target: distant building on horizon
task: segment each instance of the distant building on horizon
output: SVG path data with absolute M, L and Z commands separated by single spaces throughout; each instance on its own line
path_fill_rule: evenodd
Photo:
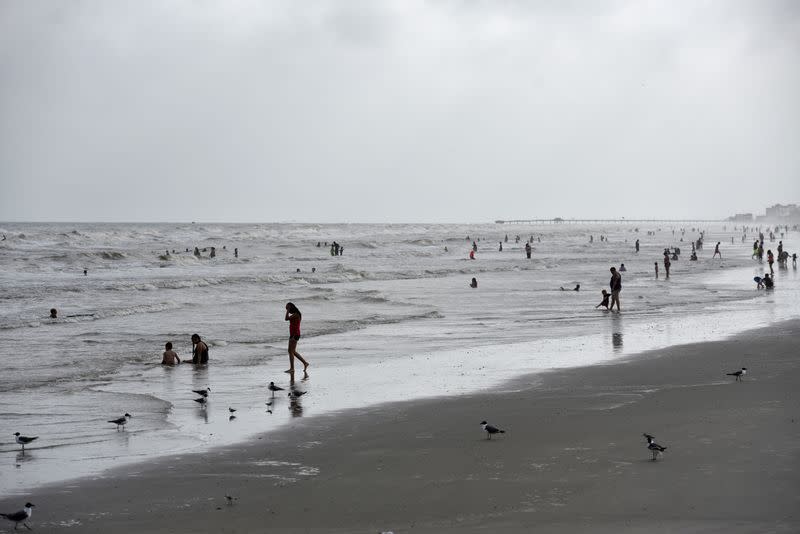
M 765 209 L 765 215 L 756 218 L 757 221 L 784 222 L 795 222 L 800 221 L 800 206 L 793 204 L 776 204 Z
M 743 213 L 737 214 L 728 218 L 727 220 L 733 222 L 739 222 L 746 223 L 753 222 L 754 218 L 753 213 Z

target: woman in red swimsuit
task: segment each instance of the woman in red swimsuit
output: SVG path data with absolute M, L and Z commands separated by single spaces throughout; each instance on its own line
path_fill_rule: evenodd
M 289 322 L 289 329 L 290 337 L 288 347 L 288 351 L 290 364 L 290 368 L 285 372 L 290 373 L 294 373 L 294 359 L 295 357 L 303 363 L 304 367 L 303 371 L 306 372 L 309 363 L 296 351 L 296 347 L 301 335 L 300 326 L 302 315 L 297 307 L 292 302 L 286 303 L 286 311 L 285 320 Z

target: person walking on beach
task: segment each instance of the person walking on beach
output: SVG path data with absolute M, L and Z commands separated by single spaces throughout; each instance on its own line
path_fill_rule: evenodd
M 617 307 L 617 311 L 620 312 L 621 310 L 619 299 L 619 294 L 622 288 L 621 278 L 622 280 L 621 274 L 618 273 L 615 267 L 611 267 L 610 270 L 612 276 L 610 280 L 611 298 L 611 303 L 609 309 L 613 311 L 614 303 L 616 303 Z
M 525 250 L 527 259 L 531 259 L 532 248 L 529 242 L 527 242 L 525 246 Z
M 655 278 L 658 279 L 659 275 L 659 270 L 658 263 L 656 262 L 654 262 L 655 274 Z
M 167 342 L 165 345 L 165 353 L 164 351 L 161 364 L 171 366 L 181 363 L 177 353 L 173 350 L 173 346 L 171 342 Z
M 665 273 L 665 278 L 669 279 L 670 271 L 670 267 L 671 263 L 669 255 L 668 250 L 665 249 L 663 263 L 664 263 Z
M 640 244 L 639 239 L 636 239 L 635 246 L 635 250 L 637 254 L 640 250 Z
M 286 373 L 294 374 L 294 359 L 295 357 L 302 362 L 304 366 L 303 370 L 305 374 L 309 364 L 296 350 L 297 344 L 301 336 L 300 326 L 302 315 L 300 311 L 293 303 L 290 302 L 285 305 L 286 310 L 285 320 L 289 322 L 289 329 L 290 337 L 288 345 L 288 350 L 290 366 Z
M 721 253 L 719 249 L 721 243 L 719 242 L 717 242 L 714 253 L 712 257 L 713 260 L 718 254 L 721 260 L 722 258 Z
M 774 261 L 774 257 L 772 252 L 771 249 L 767 251 L 767 259 L 769 266 L 771 275 L 772 274 L 774 274 L 773 265 Z
M 209 357 L 209 352 L 208 345 L 202 341 L 199 335 L 195 333 L 191 337 L 193 348 L 192 352 L 193 356 L 192 361 L 193 364 L 207 364 Z

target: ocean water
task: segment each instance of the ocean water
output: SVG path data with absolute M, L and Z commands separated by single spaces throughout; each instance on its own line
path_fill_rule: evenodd
M 800 316 L 800 279 L 792 264 L 776 270 L 776 290 L 758 292 L 752 279 L 767 267 L 751 259 L 752 234 L 743 242 L 734 225 L 704 225 L 706 246 L 695 263 L 687 258 L 700 229 L 649 225 L 429 225 L 22 224 L 0 223 L 0 302 L 0 359 L 0 493 L 25 494 L 41 485 L 86 476 L 102 476 L 109 467 L 232 444 L 315 415 L 383 403 L 496 388 L 516 377 L 556 368 L 590 365 L 673 344 L 724 338 L 745 330 Z M 303 311 L 303 336 L 297 349 L 312 363 L 307 377 L 298 371 L 295 385 L 309 393 L 296 402 L 266 391 L 269 380 L 288 388 L 287 323 L 283 320 L 285 302 L 292 301 Z M 159 366 L 165 341 L 171 341 L 181 358 L 191 359 L 191 334 L 197 331 L 210 346 L 210 366 Z M 621 315 L 594 309 L 609 281 L 609 267 L 625 263 Z M 666 246 L 680 246 L 682 259 L 673 262 L 671 280 L 664 280 L 660 254 Z M 12 437 L 15 431 L 40 438 L 23 454 Z M 191 390 L 212 387 L 208 407 L 199 407 Z M 106 422 L 127 412 L 134 416 L 124 432 Z M 782 236 L 785 249 L 794 252 L 800 243 L 795 231 Z M 333 257 L 325 244 L 335 240 L 345 246 L 343 255 Z M 723 260 L 711 258 L 715 241 L 722 241 Z M 525 259 L 524 242 L 533 236 L 533 259 Z M 467 259 L 472 239 L 479 244 L 476 260 Z M 196 246 L 206 250 L 199 259 L 188 251 Z M 654 279 L 653 263 L 658 260 L 662 278 Z M 49 319 L 49 308 L 58 308 L 59 319 Z M 467 287 L 473 275 L 479 282 L 477 290 Z M 559 290 L 580 283 L 580 292 Z M 642 250 L 636 254 L 632 243 L 639 238 Z M 230 420 L 228 407 L 236 408 L 236 417 Z M 731 369 L 742 366 L 732 355 Z

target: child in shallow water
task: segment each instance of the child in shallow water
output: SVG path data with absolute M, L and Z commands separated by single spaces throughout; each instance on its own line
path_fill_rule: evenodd
M 180 364 L 180 360 L 177 354 L 173 349 L 173 346 L 171 342 L 167 342 L 165 345 L 165 353 L 164 351 L 161 364 L 170 366 Z
M 602 293 L 603 299 L 601 303 L 594 308 L 598 308 L 602 306 L 606 308 L 607 310 L 609 307 L 609 303 L 610 293 L 609 293 L 604 289 L 603 288 Z

